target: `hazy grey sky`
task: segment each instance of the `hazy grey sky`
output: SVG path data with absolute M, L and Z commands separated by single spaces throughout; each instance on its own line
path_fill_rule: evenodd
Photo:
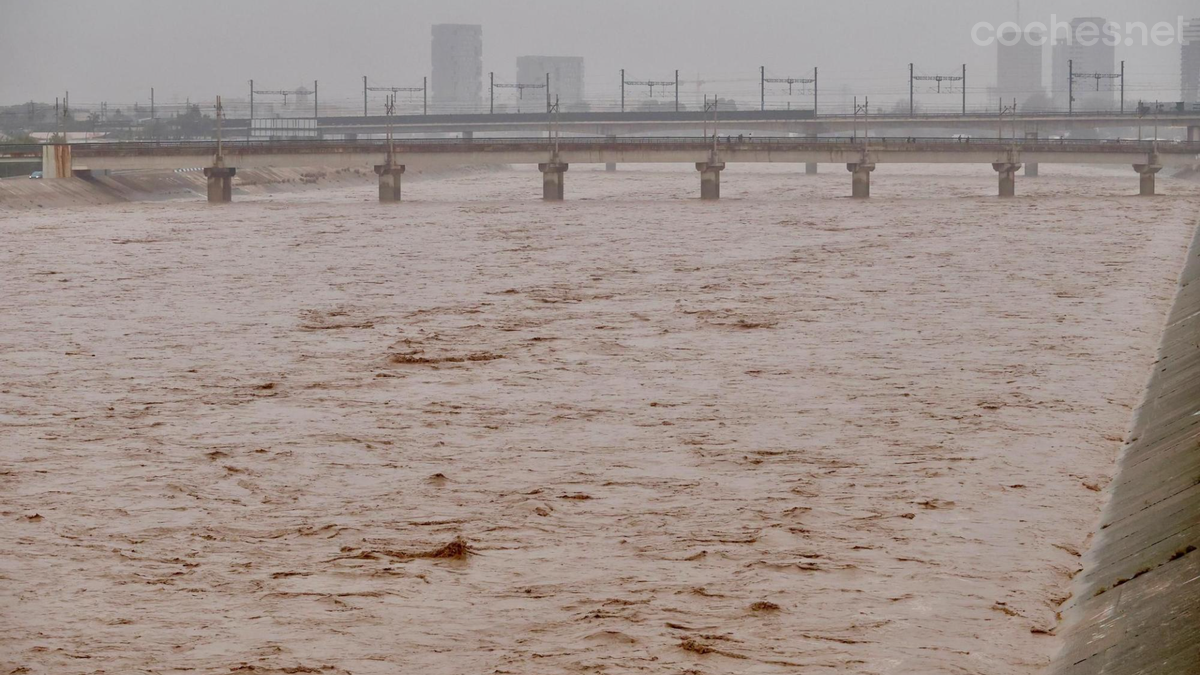
M 977 87 L 995 82 L 995 49 L 974 46 L 969 31 L 977 21 L 1000 22 L 1017 18 L 1017 0 L 367 0 L 0 0 L 0 102 L 50 101 L 67 89 L 76 103 L 146 101 L 153 85 L 160 100 L 245 96 L 250 77 L 259 87 L 293 88 L 319 79 L 323 102 L 360 97 L 362 74 L 378 83 L 401 86 L 417 83 L 429 70 L 431 24 L 446 22 L 482 23 L 484 27 L 484 69 L 511 81 L 517 56 L 530 53 L 585 56 L 589 93 L 616 92 L 621 67 L 637 78 L 667 78 L 678 68 L 686 81 L 701 75 L 715 88 L 752 90 L 760 64 L 779 76 L 800 75 L 819 65 L 826 90 L 848 89 L 891 101 L 906 91 L 907 64 L 912 61 L 927 72 L 950 71 L 965 61 Z M 1022 22 L 1096 15 L 1120 22 L 1173 20 L 1178 15 L 1200 15 L 1196 0 L 1022 0 Z M 1179 47 L 1119 48 L 1117 58 L 1129 60 L 1130 98 L 1178 92 Z

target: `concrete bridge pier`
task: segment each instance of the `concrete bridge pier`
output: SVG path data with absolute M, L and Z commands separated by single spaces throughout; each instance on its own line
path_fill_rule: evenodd
M 1024 173 L 1025 177 L 1038 177 L 1039 173 L 1039 165 L 1035 162 L 1027 162 L 1025 165 L 1025 171 Z M 1025 140 L 1038 140 L 1038 132 L 1034 131 L 1032 132 L 1025 132 Z
M 203 172 L 207 180 L 207 201 L 211 204 L 228 203 L 232 202 L 232 180 L 236 172 L 236 168 L 220 166 L 204 167 Z
M 805 171 L 806 175 L 818 175 L 818 164 L 814 162 L 809 162 L 805 164 Z M 818 137 L 815 135 L 810 135 L 807 139 L 815 142 Z
M 875 164 L 871 163 L 853 163 L 847 165 L 847 170 L 853 174 L 852 179 L 852 198 L 866 199 L 870 197 L 870 175 L 875 169 Z
M 1140 196 L 1155 196 L 1156 192 L 1156 174 L 1164 168 L 1155 161 L 1158 158 L 1152 158 L 1152 162 L 1145 164 L 1134 164 L 1133 168 L 1140 176 Z
M 1190 142 L 1200 142 L 1200 126 L 1189 126 L 1187 129 L 1187 140 Z
M 564 175 L 569 167 L 567 163 L 556 162 L 540 163 L 538 166 L 543 176 L 543 201 L 564 201 Z
M 59 144 L 49 145 L 42 145 L 43 158 L 42 162 L 44 179 L 59 179 L 72 177 L 72 154 L 70 144 Z
M 701 200 L 719 200 L 720 196 L 720 173 L 726 166 L 724 162 L 697 162 L 696 169 L 701 173 Z
M 404 165 L 389 164 L 375 165 L 374 170 L 378 177 L 378 194 L 380 203 L 390 203 L 402 201 L 402 176 L 406 169 Z
M 462 140 L 467 141 L 473 141 L 473 130 L 467 130 L 462 132 L 461 131 L 461 136 Z
M 1022 165 L 1019 163 L 993 163 L 993 169 L 999 173 L 999 196 L 1005 198 L 1015 196 L 1016 178 L 1016 171 L 1020 169 Z
M 616 171 L 617 166 L 615 162 L 609 162 L 605 164 L 605 171 L 610 173 Z M 617 137 L 614 135 L 608 135 L 605 140 L 611 143 L 615 143 Z

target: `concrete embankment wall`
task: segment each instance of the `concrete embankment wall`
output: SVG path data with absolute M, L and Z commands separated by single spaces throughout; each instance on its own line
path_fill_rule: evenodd
M 1050 671 L 1053 675 L 1200 674 L 1200 230 L 1196 231 L 1143 403 L 1137 411 L 1100 526 L 1075 585 L 1073 599 L 1064 607 L 1064 648 Z

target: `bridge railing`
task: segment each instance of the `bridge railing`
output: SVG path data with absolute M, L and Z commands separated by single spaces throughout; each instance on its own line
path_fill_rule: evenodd
M 794 147 L 800 146 L 906 146 L 1039 147 L 1137 149 L 1169 148 L 1176 150 L 1200 149 L 1199 142 L 1141 140 L 988 138 L 982 137 L 827 137 L 817 138 L 718 134 L 716 141 L 717 148 L 733 145 Z M 427 147 L 527 147 L 533 145 L 568 147 L 623 146 L 660 146 L 664 145 L 705 147 L 714 145 L 713 136 L 663 137 L 576 137 L 553 139 L 539 137 L 396 139 L 393 144 L 398 148 Z M 337 139 L 282 139 L 278 140 L 225 140 L 224 149 L 232 151 L 294 152 L 301 149 L 335 152 L 348 149 L 387 151 L 388 141 L 380 139 L 341 140 Z M 215 153 L 216 141 L 120 141 L 75 143 L 70 146 L 77 151 L 123 151 L 130 152 L 162 150 L 178 155 L 193 151 L 197 153 Z M 13 151 L 41 152 L 41 145 L 12 146 Z M 0 154 L 10 149 L 0 144 Z
M 0 156 L 36 156 L 40 157 L 42 153 L 42 144 L 36 144 L 22 143 L 18 144 L 10 143 L 0 143 Z

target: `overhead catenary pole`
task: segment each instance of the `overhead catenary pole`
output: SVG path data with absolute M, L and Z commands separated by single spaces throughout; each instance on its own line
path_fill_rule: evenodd
M 489 81 L 490 85 L 489 90 L 489 114 L 494 114 L 494 95 L 495 87 L 494 76 L 494 72 L 489 72 Z
M 217 151 L 215 161 L 215 166 L 224 166 L 223 156 L 222 133 L 222 127 L 223 109 L 220 95 L 216 96 L 216 123 Z
M 1069 93 L 1068 102 L 1069 106 L 1068 113 L 1069 115 L 1073 114 L 1073 104 L 1074 100 L 1073 89 L 1074 74 L 1073 67 L 1073 59 L 1069 61 Z
M 553 105 L 550 99 L 550 74 L 546 72 L 546 81 L 542 84 L 530 84 L 520 83 L 512 84 L 504 83 L 496 84 L 494 81 L 494 74 L 491 75 L 491 86 L 492 92 L 490 100 L 494 102 L 494 91 L 496 88 L 507 89 L 516 89 L 518 92 L 518 97 L 523 101 L 523 93 L 525 89 L 545 89 L 547 92 L 547 113 L 551 112 Z M 519 106 L 517 111 L 520 112 Z
M 760 66 L 760 111 L 765 111 L 765 86 L 766 82 L 765 73 L 765 66 Z
M 388 150 L 386 164 L 389 167 L 394 166 L 394 147 L 393 124 L 393 116 L 395 112 L 395 100 L 396 94 L 392 93 L 386 97 L 386 110 L 388 122 L 387 129 L 387 134 Z
M 422 88 L 423 92 L 423 115 L 428 115 L 428 75 L 423 78 L 423 84 Z
M 713 128 L 714 132 L 713 137 L 713 158 L 716 158 L 718 147 L 718 121 L 719 95 L 714 94 L 712 105 L 713 113 Z
M 363 81 L 363 116 L 366 117 L 368 116 L 368 101 L 367 80 L 367 76 L 365 75 L 362 77 Z
M 318 97 L 318 81 L 314 80 L 313 98 L 314 112 L 314 119 L 319 118 Z
M 250 119 L 252 120 L 254 117 L 254 79 L 249 80 L 250 90 Z
M 155 116 L 155 90 L 152 86 L 151 90 L 150 101 L 151 99 L 150 114 L 150 118 L 153 123 Z
M 1122 59 L 1120 76 L 1121 82 L 1121 90 L 1120 111 L 1123 115 L 1125 110 L 1125 61 Z
M 419 91 L 425 94 L 427 89 L 424 81 L 422 87 L 364 87 L 364 110 L 365 108 L 365 101 L 366 91 L 372 91 L 389 92 L 389 95 L 385 97 L 385 101 L 390 101 L 394 108 L 395 103 L 395 96 L 397 92 L 405 92 L 414 93 Z
M 915 114 L 915 98 L 914 75 L 914 64 L 910 62 L 910 118 Z
M 814 116 L 816 105 L 816 94 L 817 72 L 815 67 L 813 78 L 798 78 L 794 77 L 778 78 L 765 78 L 765 66 L 761 67 L 761 95 L 760 110 L 765 111 L 765 84 L 770 83 L 788 84 L 788 97 L 794 93 L 794 85 L 799 84 L 814 84 Z M 791 110 L 791 104 L 789 100 L 787 109 Z
M 941 89 L 942 82 L 960 82 L 963 90 L 964 110 L 965 115 L 965 64 L 961 75 L 915 75 L 915 65 L 910 63 L 910 117 L 915 115 L 915 81 L 929 81 L 936 82 L 937 86 L 936 92 L 939 94 L 943 93 Z M 947 91 L 952 94 L 952 88 Z
M 679 71 L 677 68 L 675 71 L 675 112 L 679 112 Z
M 621 113 L 625 112 L 625 69 L 621 69 Z

